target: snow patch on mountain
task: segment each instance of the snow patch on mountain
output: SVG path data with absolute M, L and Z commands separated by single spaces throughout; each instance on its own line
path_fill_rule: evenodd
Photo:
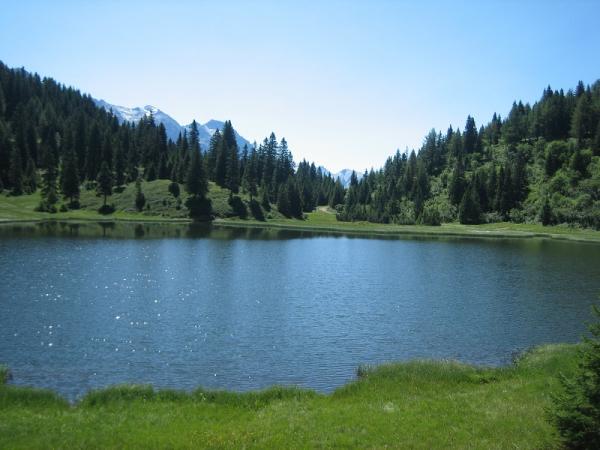
M 120 123 L 129 122 L 137 124 L 143 118 L 152 114 L 156 123 L 165 125 L 167 137 L 175 142 L 181 132 L 182 133 L 186 130 L 189 132 L 191 124 L 183 126 L 170 116 L 156 107 L 151 105 L 147 105 L 143 107 L 135 107 L 131 108 L 118 105 L 111 104 L 103 100 L 94 99 L 96 106 L 100 107 L 114 114 Z M 212 119 L 204 124 L 198 123 L 199 141 L 202 149 L 206 151 L 209 146 L 211 137 L 218 129 L 222 131 L 225 122 Z M 251 146 L 250 142 L 234 130 L 236 139 L 240 153 L 245 145 Z

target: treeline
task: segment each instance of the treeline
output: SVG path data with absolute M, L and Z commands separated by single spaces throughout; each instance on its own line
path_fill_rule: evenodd
M 137 182 L 136 208 L 141 209 L 145 202 L 140 180 L 166 179 L 185 185 L 190 196 L 187 204 L 191 215 L 211 217 L 210 203 L 207 199 L 210 180 L 231 191 L 230 202 L 240 210 L 246 207 L 237 195 L 240 191 L 251 196 L 251 213 L 260 218 L 275 205 L 283 215 L 300 218 L 303 211 L 311 211 L 316 205 L 337 204 L 343 200 L 344 188 L 327 173 L 302 160 L 297 169 L 285 138 L 278 142 L 274 134 L 251 148 L 238 149 L 231 122 L 226 122 L 222 132 L 215 132 L 208 149 L 201 149 L 198 142 L 198 130 L 195 121 L 189 133 L 185 132 L 174 142 L 168 139 L 163 125 L 156 123 L 151 114 L 137 123 L 119 123 L 114 115 L 96 106 L 92 98 L 49 78 L 44 78 L 21 69 L 11 69 L 0 62 L 0 188 L 14 195 L 29 194 L 41 189 L 43 199 L 38 209 L 53 212 L 62 196 L 66 201 L 62 208 L 78 208 L 81 189 L 95 189 L 104 199 L 103 212 L 112 211 L 107 201 L 114 189 L 121 189 L 126 183 Z M 179 192 L 179 187 L 172 187 L 173 191 Z
M 450 127 L 445 134 L 432 129 L 418 152 L 398 152 L 388 159 L 381 170 L 364 173 L 360 179 L 354 173 L 343 203 L 337 206 L 339 220 L 349 221 L 360 220 L 387 223 L 411 224 L 418 223 L 435 225 L 456 220 L 468 224 L 505 221 L 551 224 L 566 223 L 589 227 L 600 228 L 600 80 L 589 87 L 580 82 L 575 89 L 567 92 L 545 89 L 541 99 L 532 106 L 520 102 L 514 103 L 506 120 L 494 113 L 491 121 L 478 129 L 474 118 L 468 117 L 463 131 Z

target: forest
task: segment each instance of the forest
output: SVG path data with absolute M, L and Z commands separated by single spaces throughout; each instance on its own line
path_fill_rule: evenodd
M 354 174 L 342 205 L 337 206 L 339 220 L 351 221 L 360 220 L 385 223 L 437 225 L 458 220 L 465 224 L 473 224 L 508 221 L 515 222 L 540 222 L 545 225 L 563 223 L 600 229 L 600 79 L 590 87 L 579 82 L 574 91 L 545 89 L 540 100 L 532 105 L 514 102 L 506 120 L 494 113 L 491 121 L 478 129 L 474 117 L 468 116 L 463 131 L 451 127 L 444 133 L 431 129 L 418 152 L 398 152 L 387 160 L 381 170 L 365 172 L 360 179 Z
M 544 89 L 541 99 L 532 105 L 514 102 L 506 119 L 495 113 L 490 122 L 478 128 L 474 117 L 468 116 L 463 130 L 450 127 L 445 133 L 431 129 L 418 151 L 397 152 L 387 160 L 381 169 L 353 175 L 347 189 L 328 172 L 304 160 L 296 164 L 285 138 L 278 140 L 274 133 L 250 147 L 238 148 L 231 121 L 213 135 L 208 149 L 200 148 L 196 122 L 174 142 L 168 139 L 163 124 L 157 124 L 151 115 L 136 123 L 119 123 L 114 115 L 96 106 L 89 95 L 23 69 L 11 69 L 0 62 L 0 189 L 14 196 L 40 191 L 42 199 L 37 210 L 50 212 L 78 208 L 81 190 L 94 190 L 103 200 L 102 213 L 110 214 L 115 209 L 110 203 L 110 195 L 131 183 L 136 185 L 135 208 L 142 211 L 146 202 L 141 181 L 170 180 L 169 190 L 191 217 L 206 220 L 213 218 L 209 189 L 211 182 L 229 191 L 229 203 L 234 211 L 249 209 L 254 218 L 264 220 L 266 212 L 274 210 L 287 217 L 301 219 L 304 213 L 326 205 L 335 210 L 339 221 L 365 221 L 381 223 L 436 225 L 458 221 L 465 224 L 500 222 L 540 222 L 545 225 L 561 224 L 600 229 L 600 80 L 589 86 L 580 81 L 572 91 Z M 181 200 L 180 185 L 189 195 Z

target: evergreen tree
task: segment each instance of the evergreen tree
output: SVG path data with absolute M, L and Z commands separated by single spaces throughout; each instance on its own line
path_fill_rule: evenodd
M 594 130 L 597 120 L 594 113 L 594 108 L 591 93 L 587 92 L 580 96 L 575 109 L 573 113 L 571 125 L 571 135 L 579 141 L 586 139 L 590 139 L 594 137 Z
M 66 153 L 62 161 L 61 180 L 61 190 L 64 197 L 69 199 L 69 206 L 72 208 L 78 205 L 78 203 L 80 192 L 80 184 L 77 157 L 75 152 L 71 147 Z
M 463 164 L 461 159 L 457 159 L 450 179 L 449 186 L 449 199 L 452 204 L 457 205 L 460 203 L 464 195 L 465 190 L 466 186 L 466 180 L 464 174 L 464 169 Z
M 464 194 L 459 207 L 459 220 L 461 224 L 477 224 L 481 223 L 481 213 L 479 200 L 477 191 L 472 183 Z
M 22 162 L 21 156 L 21 152 L 17 146 L 12 146 L 11 158 L 10 163 L 10 183 L 12 187 L 12 195 L 21 195 L 24 191 L 24 180 Z
M 244 191 L 248 193 L 250 197 L 250 201 L 252 201 L 253 197 L 257 195 L 257 166 L 258 164 L 256 148 L 253 148 L 248 159 L 243 175 L 242 182 L 242 187 Z
M 100 167 L 97 179 L 97 191 L 99 195 L 103 196 L 103 208 L 106 208 L 107 204 L 106 203 L 108 196 L 112 195 L 113 183 L 113 176 L 111 172 L 107 162 L 103 161 Z
M 553 422 L 557 427 L 565 447 L 577 449 L 595 449 L 600 448 L 600 320 L 590 326 L 591 338 L 585 338 L 584 343 L 579 352 L 579 358 L 577 372 L 573 377 L 569 378 L 562 376 L 560 380 L 562 385 L 562 392 L 552 398 L 554 402 L 552 413 Z M 600 308 L 594 305 L 593 310 L 596 316 L 600 319 Z
M 540 220 L 542 224 L 542 225 L 546 226 L 551 224 L 553 220 L 552 215 L 552 210 L 549 202 L 548 197 L 545 197 L 543 201 L 542 206 L 540 210 Z
M 116 187 L 119 187 L 126 183 L 125 168 L 125 156 L 124 151 L 121 145 L 116 145 L 114 151 L 113 160 L 113 164 L 115 175 L 115 183 Z
M 39 207 L 41 211 L 56 212 L 55 204 L 58 200 L 57 189 L 57 185 L 58 173 L 55 159 L 52 152 L 45 152 L 45 160 L 44 164 L 46 168 L 42 177 L 42 201 Z
M 468 116 L 467 119 L 463 136 L 463 140 L 464 150 L 467 153 L 473 153 L 476 149 L 477 144 L 478 136 L 475 120 L 470 116 Z
M 141 187 L 142 179 L 138 176 L 135 183 L 136 196 L 135 197 L 135 206 L 137 211 L 140 212 L 142 211 L 146 203 L 146 199 Z
M 208 182 L 203 164 L 201 152 L 199 151 L 194 151 L 192 155 L 191 163 L 187 174 L 185 187 L 187 192 L 192 196 L 204 199 L 208 191 Z

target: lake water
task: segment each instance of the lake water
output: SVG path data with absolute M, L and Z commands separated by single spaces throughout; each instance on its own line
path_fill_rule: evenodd
M 466 362 L 490 365 L 508 364 L 516 353 L 536 344 L 577 341 L 585 331 L 585 322 L 591 320 L 590 308 L 600 293 L 600 245 L 533 239 L 379 239 L 275 230 L 210 228 L 185 225 L 71 224 L 1 225 L 0 229 L 0 361 L 12 369 L 14 384 L 51 388 L 73 400 L 91 389 L 124 382 L 149 383 L 157 387 L 188 389 L 198 387 L 249 390 L 277 384 L 304 386 L 327 392 L 354 378 L 357 365 L 415 358 L 451 358 Z

